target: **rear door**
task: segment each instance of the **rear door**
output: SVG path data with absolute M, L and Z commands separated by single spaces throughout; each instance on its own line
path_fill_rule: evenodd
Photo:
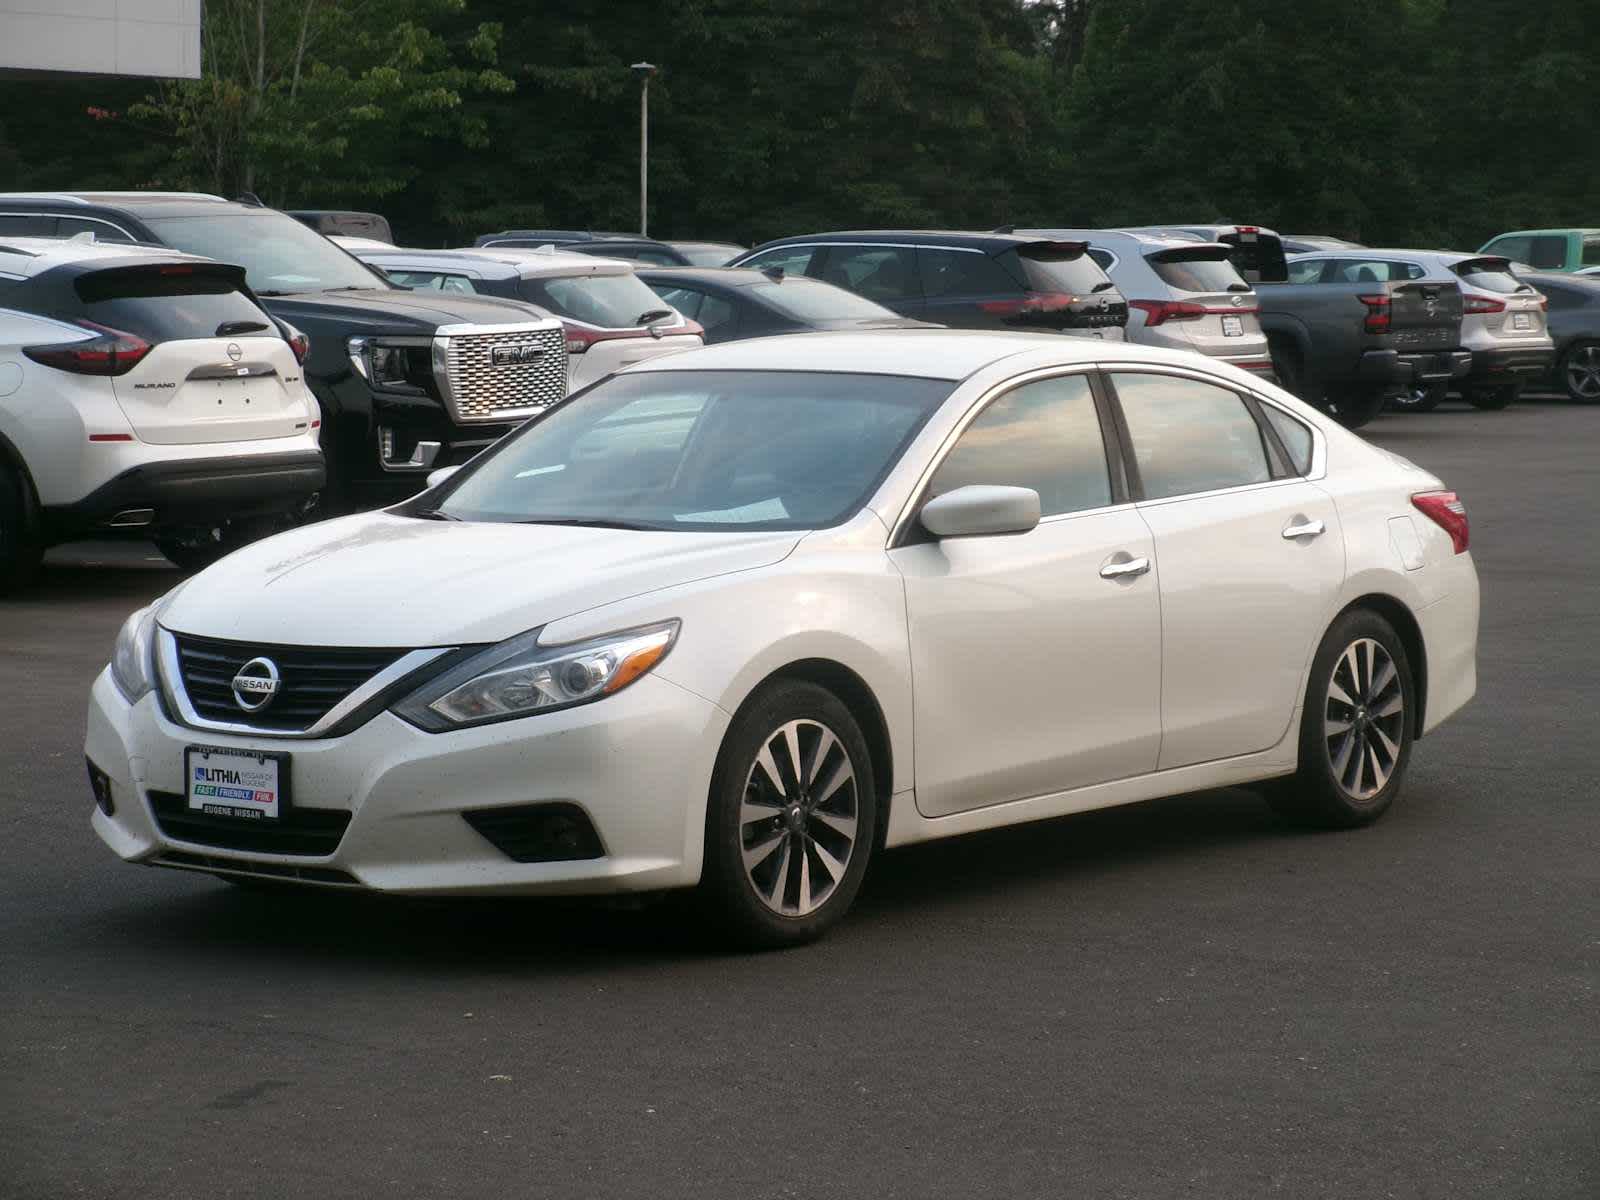
M 996 260 L 1024 288 L 1020 311 L 1007 315 L 1003 309 L 1000 327 L 1051 330 L 1109 341 L 1124 341 L 1128 315 L 1127 300 L 1100 265 L 1079 243 L 1041 242 L 1021 245 L 997 255 Z
M 1545 299 L 1537 290 L 1511 273 L 1509 260 L 1497 257 L 1481 257 L 1457 263 L 1451 268 L 1463 283 L 1464 327 L 1474 323 L 1497 342 L 1503 341 L 1508 349 L 1542 347 L 1547 336 Z
M 1200 311 L 1177 322 L 1176 326 L 1201 353 L 1232 358 L 1266 359 L 1268 351 L 1255 292 L 1234 267 L 1227 251 L 1217 247 L 1200 245 L 1156 251 L 1146 256 L 1149 266 L 1171 291 L 1173 300 L 1198 307 Z
M 200 444 L 294 436 L 308 429 L 311 406 L 294 354 L 271 320 L 240 287 L 241 273 L 235 268 L 206 264 L 155 264 L 104 269 L 77 277 L 73 285 L 79 308 L 75 319 L 141 339 L 151 347 L 130 372 L 113 377 L 116 399 L 140 440 L 154 444 Z

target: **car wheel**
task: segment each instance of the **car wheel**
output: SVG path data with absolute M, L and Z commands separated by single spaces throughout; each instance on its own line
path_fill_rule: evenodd
M 1600 341 L 1580 341 L 1572 344 L 1564 353 L 1558 375 L 1559 380 L 1571 400 L 1582 403 L 1600 403 Z
M 1413 676 L 1404 645 L 1390 624 L 1374 612 L 1358 609 L 1342 615 L 1328 631 L 1313 661 L 1301 723 L 1298 773 L 1272 784 L 1267 795 L 1276 810 L 1298 823 L 1323 828 L 1352 828 L 1373 822 L 1389 808 L 1401 787 L 1411 749 L 1415 708 Z
M 1476 387 L 1465 390 L 1463 394 L 1469 404 L 1480 410 L 1498 410 L 1506 408 L 1516 400 L 1522 391 L 1522 384 L 1504 384 L 1487 387 Z
M 1354 429 L 1366 425 L 1382 412 L 1387 402 L 1385 394 L 1374 389 L 1359 387 L 1346 387 L 1329 390 L 1329 412 L 1346 428 Z
M 1392 411 L 1419 413 L 1432 412 L 1447 396 L 1447 384 L 1435 383 L 1426 385 L 1415 385 L 1404 392 L 1388 398 L 1388 406 Z
M 1302 399 L 1308 399 L 1302 390 L 1306 383 L 1302 356 L 1292 342 L 1282 337 L 1269 337 L 1268 341 L 1270 358 L 1273 365 L 1273 370 L 1281 387 Z
M 0 465 L 0 595 L 23 586 L 32 580 L 37 571 L 43 549 L 29 521 L 24 480 L 4 465 Z
M 844 915 L 855 899 L 874 846 L 878 806 L 870 755 L 864 737 L 847 707 L 827 689 L 802 680 L 780 680 L 764 688 L 741 709 L 726 735 L 713 778 L 708 804 L 703 896 L 733 939 L 749 947 L 794 946 L 817 937 Z

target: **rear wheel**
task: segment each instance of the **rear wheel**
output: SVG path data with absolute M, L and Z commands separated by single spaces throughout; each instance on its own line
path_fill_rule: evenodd
M 1513 383 L 1483 387 L 1474 387 L 1466 389 L 1463 394 L 1469 404 L 1480 410 L 1498 410 L 1506 408 L 1516 400 L 1522 391 L 1522 383 Z
M 1387 401 L 1385 394 L 1377 389 L 1347 385 L 1331 389 L 1328 396 L 1329 410 L 1339 423 L 1350 429 L 1358 428 L 1370 422 L 1381 413 Z
M 1600 403 L 1600 341 L 1587 340 L 1574 342 L 1564 353 L 1558 373 L 1558 377 L 1570 400 L 1582 403 Z
M 1419 413 L 1430 412 L 1437 408 L 1447 396 L 1447 385 L 1442 383 L 1424 384 L 1414 385 L 1403 393 L 1390 397 L 1388 401 L 1389 408 L 1394 411 Z
M 702 894 L 716 916 L 740 944 L 762 947 L 790 946 L 814 939 L 841 918 L 854 901 L 873 850 L 877 816 L 877 797 L 869 751 L 858 725 L 845 705 L 828 690 L 802 680 L 780 680 L 764 688 L 741 710 L 726 735 L 709 794 Z
M 1415 688 L 1405 646 L 1389 623 L 1373 611 L 1358 609 L 1342 615 L 1327 632 L 1314 660 L 1305 698 L 1296 775 L 1272 783 L 1267 796 L 1275 809 L 1296 823 L 1325 828 L 1350 828 L 1376 821 L 1389 807 L 1400 790 L 1410 753 L 1415 709 Z
M 1303 390 L 1306 385 L 1305 371 L 1302 356 L 1292 342 L 1282 337 L 1269 337 L 1269 352 L 1275 374 L 1280 384 L 1284 389 L 1309 402 L 1312 398 L 1307 396 Z
M 23 586 L 32 580 L 37 571 L 43 548 L 29 518 L 26 489 L 28 485 L 16 472 L 0 463 L 0 595 Z

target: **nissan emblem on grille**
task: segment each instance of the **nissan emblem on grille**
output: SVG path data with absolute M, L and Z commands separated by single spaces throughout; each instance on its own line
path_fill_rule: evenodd
M 269 658 L 257 657 L 246 663 L 230 681 L 235 701 L 245 712 L 255 712 L 269 705 L 278 693 L 281 683 L 278 668 Z
M 455 421 L 466 423 L 517 421 L 565 398 L 567 389 L 567 357 L 565 331 L 553 321 L 546 327 L 495 330 L 491 332 L 451 332 L 435 341 L 434 370 L 444 399 Z

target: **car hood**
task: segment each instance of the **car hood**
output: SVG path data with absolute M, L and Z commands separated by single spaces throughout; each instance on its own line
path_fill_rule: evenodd
M 326 326 L 348 334 L 371 333 L 431 334 L 441 326 L 457 324 L 487 325 L 520 323 L 547 318 L 547 314 L 526 303 L 503 298 L 378 288 L 373 290 L 300 293 L 262 298 L 262 303 L 270 313 L 309 333 L 319 332 Z
M 433 521 L 377 511 L 309 526 L 244 547 L 181 585 L 160 612 L 160 624 L 175 632 L 222 639 L 285 645 L 411 648 L 496 642 L 548 622 L 640 594 L 779 562 L 797 545 L 800 533 L 636 531 L 557 526 Z

